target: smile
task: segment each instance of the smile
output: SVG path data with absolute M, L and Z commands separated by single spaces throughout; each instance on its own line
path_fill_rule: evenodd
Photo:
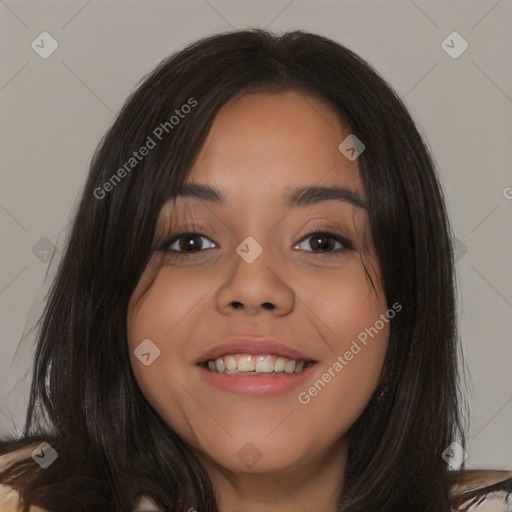
M 201 380 L 209 385 L 232 394 L 256 397 L 271 397 L 291 393 L 298 388 L 303 387 L 308 380 L 313 378 L 318 367 L 317 361 L 300 359 L 296 360 L 286 358 L 282 356 L 263 354 L 259 355 L 243 353 L 224 355 L 213 360 L 207 360 L 197 364 Z
M 211 372 L 232 375 L 256 375 L 261 374 L 274 375 L 300 373 L 314 364 L 314 361 L 296 360 L 274 355 L 263 354 L 259 355 L 249 354 L 230 354 L 213 360 L 209 360 L 200 364 Z

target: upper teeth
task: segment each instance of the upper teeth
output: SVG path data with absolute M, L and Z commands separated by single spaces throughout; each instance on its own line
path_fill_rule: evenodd
M 207 363 L 208 369 L 213 372 L 230 374 L 243 372 L 252 373 L 297 373 L 301 372 L 307 362 L 292 360 L 282 357 L 267 355 L 235 354 L 222 357 L 215 360 L 209 360 Z

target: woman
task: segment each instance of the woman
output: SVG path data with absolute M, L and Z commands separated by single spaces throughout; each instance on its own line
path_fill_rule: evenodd
M 508 473 L 468 475 L 458 470 L 464 448 L 464 428 L 457 388 L 457 343 L 451 234 L 441 191 L 431 159 L 407 111 L 397 96 L 367 63 L 339 44 L 317 35 L 295 32 L 277 36 L 258 29 L 218 35 L 199 41 L 161 63 L 128 100 L 96 152 L 68 244 L 42 319 L 24 439 L 1 442 L 0 453 L 8 454 L 1 481 L 19 492 L 26 510 L 32 504 L 51 511 L 133 510 L 142 495 L 165 510 L 230 511 L 451 511 L 510 484 Z M 497 495 L 504 511 L 506 497 Z

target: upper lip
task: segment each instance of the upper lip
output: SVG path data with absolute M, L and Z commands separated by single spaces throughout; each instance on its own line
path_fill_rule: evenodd
M 313 358 L 293 348 L 281 343 L 276 342 L 270 339 L 242 337 L 230 338 L 218 344 L 206 351 L 196 361 L 196 365 L 207 361 L 214 360 L 229 354 L 250 354 L 255 355 L 266 354 L 279 356 L 294 360 L 300 360 L 317 362 Z

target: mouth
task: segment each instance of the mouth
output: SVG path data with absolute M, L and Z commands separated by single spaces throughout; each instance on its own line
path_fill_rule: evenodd
M 243 353 L 225 355 L 214 360 L 210 359 L 201 362 L 196 365 L 199 371 L 199 377 L 207 385 L 233 395 L 239 395 L 257 398 L 269 398 L 288 394 L 305 386 L 308 381 L 314 377 L 318 365 L 317 361 L 301 359 L 296 360 L 270 354 L 250 354 Z
M 235 337 L 228 339 L 208 350 L 198 357 L 195 362 L 200 381 L 219 390 L 226 392 L 232 395 L 242 395 L 257 398 L 262 397 L 274 397 L 288 394 L 307 383 L 313 377 L 319 366 L 318 361 L 289 344 L 283 344 L 271 339 L 240 337 Z
M 200 362 L 198 365 L 210 372 L 220 374 L 230 375 L 251 376 L 265 375 L 268 376 L 281 376 L 301 373 L 315 364 L 315 360 L 293 359 L 271 354 L 251 354 L 242 353 L 238 354 L 227 354 L 221 357 Z

